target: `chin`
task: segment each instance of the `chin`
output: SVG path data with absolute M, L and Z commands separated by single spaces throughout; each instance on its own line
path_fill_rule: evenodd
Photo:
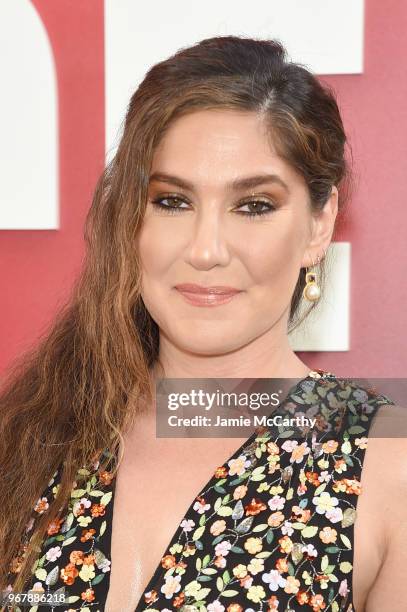
M 195 330 L 188 335 L 185 335 L 185 332 L 173 339 L 175 343 L 181 350 L 198 355 L 214 356 L 228 353 L 232 351 L 237 350 L 245 343 L 243 339 L 240 343 L 235 334 L 231 334 L 224 337 L 219 334 L 215 330 L 213 334 L 209 333 L 200 333 Z

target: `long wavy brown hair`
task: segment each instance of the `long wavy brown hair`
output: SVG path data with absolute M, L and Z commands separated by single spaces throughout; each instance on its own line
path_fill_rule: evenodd
M 130 99 L 117 152 L 98 180 L 85 226 L 86 252 L 82 270 L 74 285 L 70 296 L 45 334 L 7 372 L 0 397 L 0 449 L 1 483 L 0 523 L 0 588 L 6 588 L 12 560 L 14 564 L 14 591 L 22 591 L 48 525 L 67 504 L 77 470 L 92 463 L 105 448 L 116 454 L 120 450 L 123 433 L 154 396 L 151 369 L 158 361 L 159 329 L 144 306 L 141 294 L 141 272 L 139 256 L 135 247 L 147 202 L 149 176 L 154 150 L 173 121 L 184 114 L 205 109 L 231 109 L 255 113 L 266 123 L 274 147 L 304 178 L 308 186 L 311 211 L 316 214 L 324 207 L 334 185 L 338 187 L 340 212 L 349 195 L 350 165 L 346 155 L 347 141 L 334 92 L 305 67 L 288 60 L 284 47 L 276 40 L 262 40 L 233 36 L 221 36 L 204 40 L 153 66 Z M 54 471 L 62 465 L 61 485 L 55 500 L 39 519 L 25 555 L 15 559 L 31 511 Z M 305 269 L 301 269 L 291 302 L 288 334 L 300 321 L 297 316 L 304 286 Z M 322 283 L 324 269 L 322 264 L 319 271 Z

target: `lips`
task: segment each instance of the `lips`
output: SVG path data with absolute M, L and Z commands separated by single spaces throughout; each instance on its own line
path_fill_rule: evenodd
M 175 288 L 190 305 L 204 307 L 221 305 L 230 301 L 238 294 L 242 292 L 235 288 L 228 286 L 214 286 L 206 287 L 199 285 L 187 283 L 176 285 Z
M 233 295 L 241 291 L 229 286 L 215 286 L 205 287 L 200 285 L 194 284 L 184 283 L 186 284 L 180 284 L 175 287 L 178 291 L 189 293 L 197 294 L 210 295 Z

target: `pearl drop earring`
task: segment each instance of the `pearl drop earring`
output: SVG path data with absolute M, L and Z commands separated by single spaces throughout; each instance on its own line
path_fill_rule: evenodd
M 318 300 L 321 295 L 321 290 L 317 282 L 317 276 L 315 272 L 306 272 L 305 281 L 306 279 L 306 284 L 303 290 L 303 297 L 309 301 L 313 302 Z M 321 259 L 319 255 L 317 257 L 317 266 Z M 314 267 L 314 263 L 312 259 L 312 267 Z

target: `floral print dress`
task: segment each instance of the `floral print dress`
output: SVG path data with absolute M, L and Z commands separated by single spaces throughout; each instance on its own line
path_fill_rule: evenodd
M 353 539 L 357 500 L 361 492 L 361 474 L 371 420 L 381 405 L 394 403 L 387 397 L 347 379 L 339 379 L 329 372 L 315 370 L 292 388 L 277 410 L 286 416 L 303 414 L 318 419 L 314 430 L 295 431 L 296 427 L 286 428 L 277 436 L 267 428 L 257 428 L 244 444 L 221 466 L 214 466 L 213 476 L 192 502 L 167 547 L 134 612 L 197 612 L 285 612 L 301 610 L 332 612 L 355 612 L 352 600 Z M 100 471 L 98 461 L 89 468 L 79 471 L 86 479 L 79 489 L 75 481 L 67 511 L 61 520 L 50 522 L 39 556 L 32 569 L 32 580 L 28 588 L 52 592 L 64 587 L 67 598 L 62 606 L 32 606 L 28 611 L 103 612 L 109 586 L 111 536 L 115 483 L 109 470 Z M 26 542 L 32 532 L 36 517 L 46 511 L 59 486 L 57 469 L 35 506 L 26 533 Z M 15 557 L 10 572 L 10 588 L 21 559 Z

